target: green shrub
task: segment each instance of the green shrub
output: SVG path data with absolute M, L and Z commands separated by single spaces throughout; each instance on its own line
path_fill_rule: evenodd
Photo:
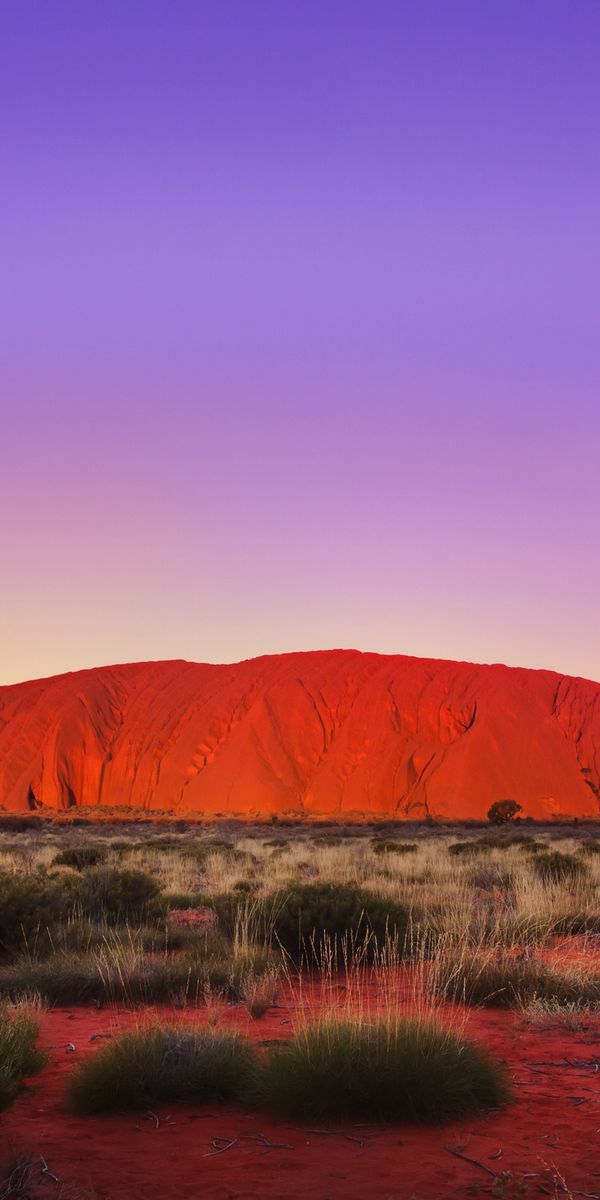
M 38 1022 L 24 1010 L 10 1013 L 5 1007 L 0 1007 L 0 1108 L 5 1107 L 12 1099 L 23 1077 L 34 1073 L 44 1065 L 47 1057 L 36 1049 L 35 1045 L 39 1030 Z
M 318 1120 L 357 1118 L 365 1120 L 435 1122 L 463 1117 L 482 1108 L 496 1106 L 507 1099 L 507 1087 L 502 1070 L 474 1043 L 430 1020 L 419 1018 L 391 1021 L 380 1019 L 371 1022 L 330 1018 L 298 1030 L 289 1042 L 274 1050 L 260 1070 L 257 1086 L 258 1103 L 287 1118 Z
M 53 866 L 68 866 L 80 871 L 86 868 L 96 866 L 105 861 L 106 857 L 106 851 L 104 847 L 98 845 L 90 844 L 66 849 L 58 853 L 53 860 Z
M 73 890 L 70 881 L 65 878 L 54 880 L 41 873 L 30 875 L 4 873 L 0 874 L 0 957 L 5 957 L 33 940 L 43 930 L 52 925 L 66 915 Z
M 181 952 L 172 954 L 148 945 L 139 948 L 116 944 L 88 953 L 62 951 L 42 960 L 24 956 L 0 969 L 0 997 L 15 999 L 24 994 L 37 993 L 47 1004 L 82 1004 L 94 1002 L 124 1002 L 130 1004 L 168 1003 L 180 1006 L 202 1006 L 209 988 L 233 1000 L 242 998 L 244 980 L 250 969 L 257 975 L 269 971 L 273 957 L 259 948 L 232 959 L 230 946 L 219 938 L 186 937 Z
M 448 847 L 448 853 L 454 857 L 470 857 L 484 853 L 489 853 L 492 847 L 481 840 L 475 841 L 451 843 Z
M 372 849 L 375 854 L 394 853 L 402 855 L 417 853 L 418 847 L 416 843 L 390 841 L 382 840 L 374 840 L 372 843 Z
M 583 882 L 585 878 L 589 876 L 590 870 L 588 864 L 573 855 L 563 853 L 557 850 L 550 850 L 536 854 L 532 861 L 532 866 L 536 873 L 547 883 L 570 883 Z
M 320 961 L 325 953 L 335 958 L 349 950 L 373 958 L 392 940 L 400 951 L 404 951 L 410 925 L 408 909 L 351 884 L 319 883 L 308 884 L 292 883 L 288 889 L 277 892 L 265 899 L 241 899 L 230 893 L 213 899 L 220 925 L 227 936 L 232 937 L 239 923 L 248 924 L 253 939 L 282 948 L 295 962 L 303 958 Z
M 21 833 L 29 832 L 33 830 L 40 830 L 44 828 L 44 823 L 42 819 L 36 816 L 22 815 L 0 815 L 0 832 Z
M 193 892 L 184 892 L 178 893 L 170 892 L 164 894 L 163 899 L 166 910 L 181 910 L 183 911 L 203 908 L 211 902 L 203 893 Z
M 600 979 L 575 970 L 562 970 L 533 955 L 516 954 L 501 952 L 496 954 L 479 953 L 468 957 L 455 958 L 449 957 L 438 966 L 436 981 L 438 990 L 447 998 L 456 1002 L 502 1008 L 520 1008 L 536 999 L 554 1000 L 558 1002 L 571 1002 L 594 1003 L 600 1000 Z
M 68 1102 L 74 1111 L 87 1114 L 146 1108 L 160 1101 L 191 1103 L 239 1100 L 246 1094 L 255 1070 L 255 1056 L 251 1045 L 239 1034 L 169 1026 L 159 1026 L 123 1034 L 82 1062 L 68 1082 Z
M 487 815 L 490 823 L 496 825 L 503 825 L 513 822 L 522 810 L 522 806 L 512 799 L 507 799 L 494 802 L 489 809 Z
M 96 867 L 85 871 L 82 875 L 77 897 L 81 913 L 92 920 L 117 924 L 148 920 L 164 911 L 164 904 L 159 904 L 160 886 L 151 876 L 141 871 L 130 869 L 119 870 L 106 867 Z
M 499 890 L 508 891 L 512 888 L 513 882 L 512 874 L 494 865 L 482 865 L 478 867 L 476 866 L 471 869 L 468 876 L 468 881 L 471 887 L 474 887 L 484 891 L 493 892 Z

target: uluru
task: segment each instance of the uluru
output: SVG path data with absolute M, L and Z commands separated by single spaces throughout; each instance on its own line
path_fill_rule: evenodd
M 247 817 L 277 815 L 469 819 L 482 819 L 496 799 L 514 798 L 533 819 L 600 816 L 600 684 L 547 671 L 335 650 L 266 656 L 230 665 L 199 664 L 185 661 L 148 662 L 86 670 L 0 688 L 0 806 L 8 811 L 112 808 Z

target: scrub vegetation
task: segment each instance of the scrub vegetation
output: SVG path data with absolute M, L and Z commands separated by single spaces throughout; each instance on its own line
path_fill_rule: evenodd
M 493 826 L 380 825 L 248 826 L 57 823 L 0 819 L 0 1035 L 4 1064 L 0 1100 L 9 1103 L 23 1079 L 42 1065 L 36 1043 L 38 1015 L 22 1005 L 124 1005 L 139 1011 L 139 1027 L 90 1052 L 70 1074 L 69 1103 L 81 1113 L 147 1106 L 156 1101 L 233 1102 L 313 1120 L 349 1116 L 380 1120 L 434 1121 L 503 1103 L 510 1093 L 501 1069 L 464 1029 L 465 1012 L 478 1007 L 510 1008 L 526 1022 L 576 1028 L 600 1010 L 600 975 L 592 949 L 600 927 L 600 857 L 595 828 L 531 827 L 510 820 Z M 250 1023 L 262 1020 L 289 990 L 306 997 L 316 981 L 329 983 L 322 995 L 338 995 L 335 1008 L 326 1000 L 317 1020 L 309 1008 L 278 1045 L 259 1046 L 217 1026 L 227 1005 L 237 1005 Z M 164 1006 L 173 1014 L 189 1013 L 186 1029 L 164 1016 Z M 365 998 L 374 986 L 378 1005 Z

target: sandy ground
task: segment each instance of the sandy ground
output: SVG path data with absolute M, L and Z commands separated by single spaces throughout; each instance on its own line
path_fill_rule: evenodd
M 234 1107 L 158 1105 L 155 1115 L 126 1113 L 103 1118 L 75 1117 L 64 1109 L 64 1083 L 75 1062 L 106 1044 L 101 1035 L 140 1024 L 148 1015 L 116 1008 L 68 1008 L 43 1014 L 41 1044 L 50 1050 L 51 1061 L 0 1119 L 1 1147 L 24 1146 L 45 1157 L 50 1168 L 61 1180 L 92 1188 L 104 1200 L 199 1200 L 382 1200 L 448 1200 L 483 1193 L 510 1197 L 523 1195 L 521 1180 L 527 1184 L 527 1195 L 600 1195 L 600 1161 L 597 1153 L 600 1118 L 600 1020 L 584 1031 L 564 1033 L 552 1029 L 530 1030 L 516 1014 L 487 1011 L 470 1012 L 466 1028 L 506 1064 L 514 1085 L 514 1100 L 507 1108 L 439 1128 L 324 1123 L 318 1131 L 247 1113 Z M 262 1019 L 252 1021 L 244 1007 L 223 1005 L 218 1027 L 238 1027 L 258 1042 L 288 1036 L 298 1014 L 297 997 L 289 995 Z M 168 1015 L 179 1021 L 207 1021 L 205 1010 Z M 509 1171 L 513 1177 L 501 1191 L 492 1191 L 494 1175 Z M 563 1177 L 570 1193 L 551 1182 L 555 1171 Z M 476 1160 L 476 1164 L 454 1157 L 448 1147 Z M 318 1005 L 318 988 L 309 999 Z

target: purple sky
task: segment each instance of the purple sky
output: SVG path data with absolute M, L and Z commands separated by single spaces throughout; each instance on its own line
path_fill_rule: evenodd
M 549 667 L 600 679 L 599 593 L 600 589 L 600 4 L 595 0 L 428 0 L 118 1 L 5 0 L 0 9 L 2 478 L 0 682 L 108 662 L 171 657 L 225 661 L 273 651 L 337 646 Z

